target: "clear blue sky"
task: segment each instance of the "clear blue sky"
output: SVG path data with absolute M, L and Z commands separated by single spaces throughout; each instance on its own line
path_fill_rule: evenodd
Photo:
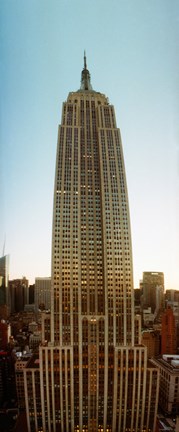
M 93 88 L 106 94 L 115 107 L 118 127 L 121 129 L 126 168 L 130 206 L 133 247 L 134 277 L 134 286 L 138 287 L 143 271 L 163 271 L 165 275 L 165 287 L 179 289 L 179 131 L 178 125 L 179 103 L 179 0 L 24 0 L 0 0 L 1 111 L 0 138 L 0 256 L 6 237 L 5 253 L 10 255 L 10 278 L 18 278 L 24 275 L 33 283 L 36 276 L 49 276 L 51 265 L 51 234 L 54 176 L 58 125 L 61 120 L 61 107 L 69 92 L 79 89 L 81 72 L 83 65 L 83 53 L 86 48 L 88 67 L 90 71 Z

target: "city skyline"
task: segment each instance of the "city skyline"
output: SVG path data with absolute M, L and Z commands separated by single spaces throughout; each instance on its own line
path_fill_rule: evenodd
M 71 1 L 66 7 L 66 2 L 53 1 L 52 6 L 43 6 L 43 2 L 26 2 L 18 1 L 15 5 L 10 1 L 1 3 L 2 73 L 1 144 L 1 200 L 3 207 L 1 227 L 0 247 L 3 251 L 5 236 L 6 240 L 5 254 L 10 254 L 10 279 L 19 278 L 24 274 L 32 284 L 36 277 L 51 275 L 51 240 L 54 162 L 56 154 L 56 132 L 59 121 L 59 107 L 66 98 L 69 90 L 77 88 L 76 81 L 84 49 L 87 51 L 88 63 L 93 79 L 94 87 L 107 94 L 110 102 L 116 107 L 117 123 L 121 126 L 127 174 L 133 250 L 134 276 L 134 286 L 138 287 L 143 271 L 163 271 L 165 278 L 165 288 L 179 289 L 178 250 L 179 231 L 177 225 L 179 213 L 178 204 L 178 141 L 177 119 L 178 109 L 177 44 L 179 9 L 176 1 L 172 3 L 160 1 L 156 4 L 142 1 L 114 4 L 112 9 L 107 2 L 93 2 L 83 8 L 84 2 L 78 0 L 75 7 Z M 93 31 L 89 28 L 92 22 Z M 70 28 L 66 25 L 70 22 Z

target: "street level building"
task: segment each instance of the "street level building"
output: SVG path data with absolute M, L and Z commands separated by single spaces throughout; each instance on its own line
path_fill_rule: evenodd
M 147 348 L 139 344 L 140 319 L 134 319 L 134 301 L 131 236 L 127 187 L 120 131 L 117 127 L 114 108 L 109 102 L 106 96 L 92 89 L 89 73 L 84 55 L 84 67 L 82 73 L 80 90 L 70 93 L 63 105 L 61 124 L 58 135 L 54 198 L 52 248 L 51 327 L 50 341 L 41 345 L 39 349 L 39 371 L 36 369 L 36 377 L 31 369 L 25 370 L 26 406 L 29 431 L 58 432 L 98 432 L 155 431 L 155 424 L 158 396 L 158 369 L 147 360 Z M 36 406 L 35 397 L 39 387 L 35 385 L 35 379 L 39 380 L 40 373 L 41 400 L 38 395 L 38 405 L 41 401 L 41 408 Z
M 160 376 L 159 397 L 159 404 L 165 414 L 176 416 L 179 415 L 179 355 L 173 355 L 165 354 L 160 358 L 152 360 L 152 363 L 157 366 L 160 370 Z

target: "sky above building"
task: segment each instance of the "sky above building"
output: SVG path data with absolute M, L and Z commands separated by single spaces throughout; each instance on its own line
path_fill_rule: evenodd
M 143 271 L 163 271 L 165 276 L 165 288 L 179 289 L 179 129 L 178 125 L 179 103 L 179 5 L 178 0 L 92 0 L 88 1 L 76 0 L 1 0 L 0 7 L 1 109 L 0 122 L 0 254 L 10 254 L 10 279 L 18 278 L 24 275 L 34 284 L 35 277 L 51 276 L 51 235 L 54 179 L 58 123 L 60 125 L 62 104 L 66 99 L 69 91 L 76 91 L 80 86 L 81 71 L 83 67 L 83 54 L 86 49 L 88 68 L 91 74 L 91 82 L 94 90 L 105 93 L 115 108 L 117 124 L 121 130 L 127 178 L 132 232 L 134 276 L 134 287 L 138 287 Z

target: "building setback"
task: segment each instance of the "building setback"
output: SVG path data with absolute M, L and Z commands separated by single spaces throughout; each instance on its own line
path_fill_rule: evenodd
M 67 100 L 63 105 L 61 125 L 59 129 L 57 151 L 54 197 L 52 248 L 51 322 L 51 333 L 50 340 L 39 347 L 39 367 L 36 371 L 36 378 L 33 369 L 25 370 L 26 393 L 26 402 L 29 431 L 40 430 L 51 432 L 98 431 L 154 431 L 158 397 L 158 369 L 147 362 L 147 348 L 139 344 L 139 319 L 134 320 L 134 302 L 131 237 L 128 198 L 124 162 L 120 132 L 116 124 L 114 108 L 109 102 L 106 96 L 92 89 L 89 73 L 84 55 L 84 67 L 82 73 L 80 90 L 69 93 Z M 40 382 L 41 394 L 41 407 L 35 403 L 35 379 Z M 29 404 L 28 400 L 32 400 L 32 409 Z

